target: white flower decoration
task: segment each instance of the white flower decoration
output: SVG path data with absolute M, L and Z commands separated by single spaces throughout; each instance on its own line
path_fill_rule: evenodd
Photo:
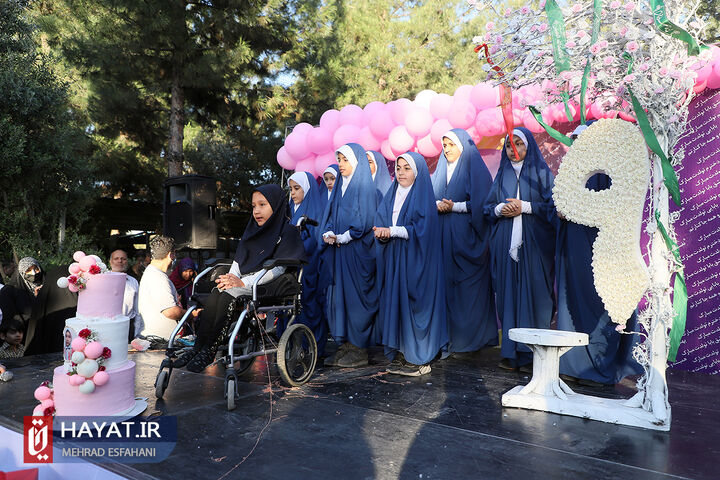
M 561 163 L 554 185 L 553 196 L 557 210 L 572 222 L 599 228 L 599 233 L 593 245 L 593 259 L 592 264 L 596 289 L 614 323 L 624 324 L 634 311 L 649 285 L 650 277 L 640 249 L 640 238 L 645 197 L 648 189 L 650 167 L 647 149 L 641 133 L 635 125 L 620 119 L 603 119 L 591 125 L 572 145 Z M 611 179 L 611 188 L 596 192 L 585 188 L 587 180 L 596 173 L 606 173 Z

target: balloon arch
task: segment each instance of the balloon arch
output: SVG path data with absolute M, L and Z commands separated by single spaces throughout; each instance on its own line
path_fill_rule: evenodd
M 403 98 L 386 103 L 375 101 L 363 107 L 351 104 L 339 110 L 331 109 L 322 114 L 318 127 L 304 122 L 296 125 L 277 153 L 277 161 L 284 169 L 309 172 L 317 176 L 330 164 L 335 162 L 335 150 L 342 145 L 351 142 L 359 143 L 367 150 L 380 151 L 386 159 L 394 159 L 399 155 L 411 150 L 420 153 L 432 164 L 441 151 L 441 136 L 452 128 L 466 129 L 480 149 L 498 149 L 505 131 L 498 87 L 486 82 L 473 85 L 462 85 L 451 95 L 428 90 L 420 91 L 413 101 Z M 521 87 L 513 92 L 513 119 L 516 126 L 524 126 L 537 134 L 545 130 L 535 119 L 526 107 L 540 102 L 544 97 L 544 91 L 555 86 L 548 84 Z M 713 46 L 713 59 L 698 70 L 694 91 L 700 94 L 705 88 L 720 89 L 720 48 Z M 620 117 L 634 122 L 633 117 L 615 110 L 606 110 L 602 103 L 591 103 L 586 108 L 586 118 L 592 119 Z M 564 104 L 554 104 L 542 110 L 543 121 L 551 126 L 568 122 Z M 580 119 L 579 103 L 571 101 L 569 105 L 575 123 Z

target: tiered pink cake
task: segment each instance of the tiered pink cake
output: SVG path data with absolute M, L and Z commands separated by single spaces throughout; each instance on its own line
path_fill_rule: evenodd
M 77 316 L 66 321 L 65 336 L 66 353 L 64 365 L 57 367 L 54 371 L 53 384 L 56 415 L 63 416 L 87 416 L 120 415 L 130 411 L 135 405 L 135 363 L 127 359 L 128 343 L 129 317 L 122 315 L 122 310 L 126 278 L 125 273 L 106 273 L 89 276 L 86 287 L 78 293 Z M 91 393 L 82 393 L 77 385 L 72 385 L 70 373 L 73 367 L 70 357 L 69 343 L 85 329 L 89 329 L 97 336 L 96 340 L 112 352 L 103 365 L 109 377 L 106 383 L 96 386 Z

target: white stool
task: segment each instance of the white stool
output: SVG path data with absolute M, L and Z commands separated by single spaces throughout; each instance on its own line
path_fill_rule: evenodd
M 588 345 L 588 335 L 584 333 L 556 330 L 524 328 L 514 328 L 509 330 L 509 338 L 515 342 L 524 343 L 533 351 L 533 375 L 531 381 L 525 386 L 521 388 L 517 394 L 524 395 L 532 393 L 544 396 L 557 396 L 563 400 L 567 400 L 567 394 L 575 393 L 559 377 L 559 357 L 575 346 Z

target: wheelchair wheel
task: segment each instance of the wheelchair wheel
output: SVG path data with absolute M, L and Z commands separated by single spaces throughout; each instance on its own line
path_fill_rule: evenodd
M 312 332 L 308 327 L 302 324 L 294 324 L 287 329 L 283 334 L 279 342 L 277 353 L 277 363 L 279 372 L 283 380 L 290 386 L 300 386 L 306 383 L 311 377 L 314 371 L 317 360 L 317 346 L 316 341 Z
M 163 370 L 158 373 L 156 378 L 155 387 L 155 393 L 157 398 L 160 399 L 162 398 L 167 387 L 169 382 L 169 374 L 167 370 Z
M 247 337 L 244 341 L 235 343 L 235 355 L 246 355 L 257 351 L 261 342 L 260 343 L 259 333 L 256 328 L 251 327 Z M 248 371 L 251 368 L 257 357 L 253 357 L 246 360 L 237 360 L 233 365 L 237 375 L 241 375 Z
M 227 402 L 227 408 L 229 412 L 235 409 L 235 380 L 230 378 L 227 382 L 227 388 L 226 392 Z

